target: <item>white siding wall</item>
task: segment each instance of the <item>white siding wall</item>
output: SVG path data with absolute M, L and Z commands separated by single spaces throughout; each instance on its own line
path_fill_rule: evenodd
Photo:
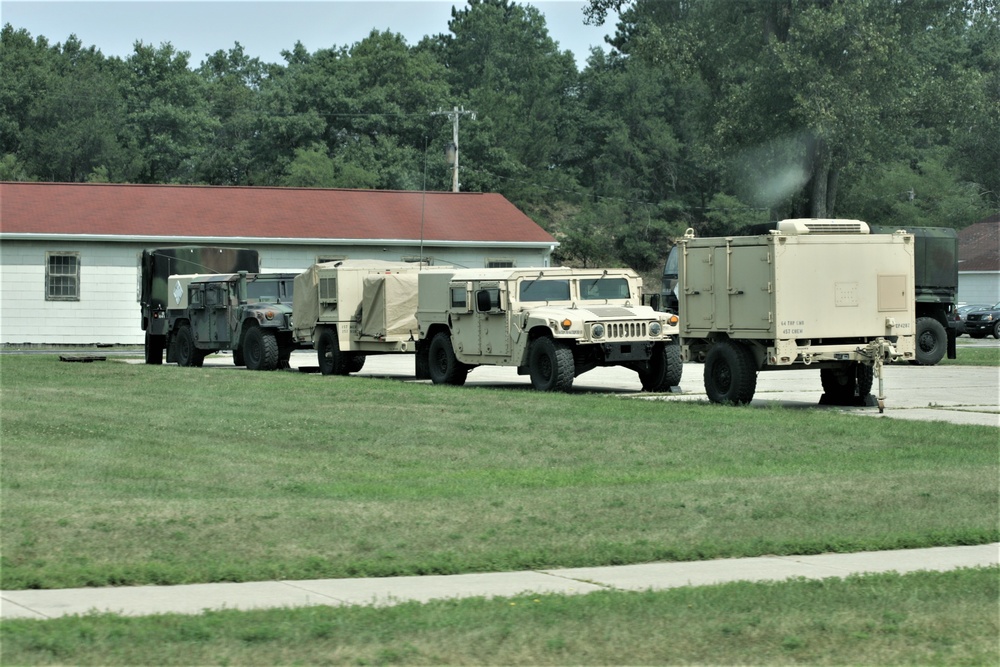
M 975 304 L 994 304 L 1000 302 L 1000 272 L 959 272 L 959 282 L 958 299 L 960 303 Z
M 142 344 L 144 339 L 137 300 L 137 255 L 145 248 L 183 244 L 153 244 L 53 241 L 7 241 L 0 243 L 0 344 Z M 397 261 L 420 253 L 419 246 L 354 246 L 254 245 L 234 242 L 233 246 L 257 248 L 260 253 L 262 269 L 266 271 L 301 271 L 312 265 L 319 256 L 342 256 L 354 259 L 379 259 Z M 486 259 L 512 259 L 517 266 L 547 266 L 547 251 L 515 248 L 436 248 L 425 245 L 422 255 L 433 257 L 436 264 L 451 264 L 470 267 L 484 267 Z M 80 270 L 80 301 L 45 301 L 46 252 L 79 252 Z

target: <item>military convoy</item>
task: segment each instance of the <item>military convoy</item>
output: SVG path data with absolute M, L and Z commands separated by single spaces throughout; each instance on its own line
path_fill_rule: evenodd
M 677 294 L 680 314 L 680 347 L 685 361 L 703 362 L 706 394 L 712 402 L 743 404 L 753 399 L 758 371 L 811 367 L 819 369 L 826 400 L 835 403 L 852 402 L 869 396 L 876 373 L 880 381 L 878 404 L 882 408 L 881 373 L 883 363 L 915 358 L 914 237 L 909 233 L 871 234 L 866 223 L 853 220 L 809 220 L 782 220 L 773 231 L 755 236 L 696 238 L 691 230 L 679 241 Z
M 463 385 L 470 370 L 481 365 L 516 367 L 519 374 L 529 375 L 534 389 L 545 391 L 569 391 L 576 376 L 600 366 L 624 366 L 636 371 L 645 391 L 667 391 L 681 380 L 682 366 L 675 340 L 677 317 L 657 312 L 641 303 L 641 278 L 630 269 L 506 268 L 438 270 L 418 274 L 418 358 L 426 357 L 430 379 L 437 384 Z

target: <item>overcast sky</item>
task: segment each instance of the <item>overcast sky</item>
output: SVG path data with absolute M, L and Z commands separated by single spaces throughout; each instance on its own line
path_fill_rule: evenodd
M 301 41 L 310 53 L 322 48 L 350 46 L 366 37 L 373 29 L 402 34 L 412 47 L 425 35 L 447 33 L 452 6 L 465 7 L 465 0 L 307 0 L 277 1 L 215 0 L 211 1 L 157 0 L 1 0 L 0 22 L 28 31 L 33 37 L 44 36 L 53 44 L 63 42 L 74 33 L 86 47 L 95 46 L 106 56 L 125 57 L 132 53 L 136 40 L 156 46 L 169 41 L 177 50 L 191 52 L 190 65 L 197 68 L 208 53 L 231 48 L 238 41 L 249 55 L 271 63 L 283 63 L 280 53 Z M 578 0 L 546 0 L 518 3 L 535 5 L 544 16 L 550 34 L 562 50 L 572 50 L 582 70 L 592 45 L 607 49 L 603 36 L 614 31 L 614 19 L 599 27 L 584 25 L 583 9 L 588 3 Z

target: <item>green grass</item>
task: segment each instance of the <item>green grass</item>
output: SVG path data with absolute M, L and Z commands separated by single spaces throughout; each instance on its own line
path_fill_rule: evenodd
M 6 357 L 0 368 L 2 588 L 9 589 L 445 573 L 909 547 L 987 542 L 998 539 L 999 448 L 996 428 L 891 420 L 866 420 L 822 410 L 743 409 L 705 404 L 649 402 L 595 395 L 445 387 L 372 379 L 104 363 L 66 364 L 54 356 Z
M 995 367 L 1000 366 L 1000 346 L 988 347 L 974 346 L 970 344 L 963 344 L 962 338 L 958 340 L 956 347 L 956 359 L 952 360 L 945 358 L 940 361 L 941 365 L 958 365 L 981 366 L 990 366 Z
M 399 665 L 456 664 L 508 665 L 625 664 L 994 665 L 998 663 L 998 568 L 982 568 L 936 573 L 862 575 L 840 580 L 744 583 L 640 593 L 602 592 L 581 596 L 537 596 L 405 604 L 395 607 L 311 608 L 249 612 L 219 611 L 197 616 L 167 615 L 143 618 L 92 615 L 43 621 L 7 620 L 0 627 L 5 665 L 251 665 L 308 664 Z

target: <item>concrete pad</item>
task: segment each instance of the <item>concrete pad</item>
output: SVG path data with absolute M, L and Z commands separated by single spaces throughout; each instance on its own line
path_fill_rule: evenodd
M 838 571 L 844 574 L 860 572 L 887 572 L 892 571 L 902 573 L 921 571 L 944 571 L 960 568 L 997 566 L 1000 562 L 1000 542 L 991 544 L 950 547 L 939 547 L 881 552 L 862 552 L 842 554 L 827 554 L 781 557 L 805 565 Z
M 550 576 L 536 571 L 453 575 L 412 576 L 408 577 L 302 581 L 286 582 L 300 589 L 330 598 L 335 598 L 347 604 L 373 605 L 384 606 L 408 601 L 427 602 L 432 600 L 474 597 L 509 597 L 527 593 L 548 594 L 581 594 L 601 590 L 602 586 Z

